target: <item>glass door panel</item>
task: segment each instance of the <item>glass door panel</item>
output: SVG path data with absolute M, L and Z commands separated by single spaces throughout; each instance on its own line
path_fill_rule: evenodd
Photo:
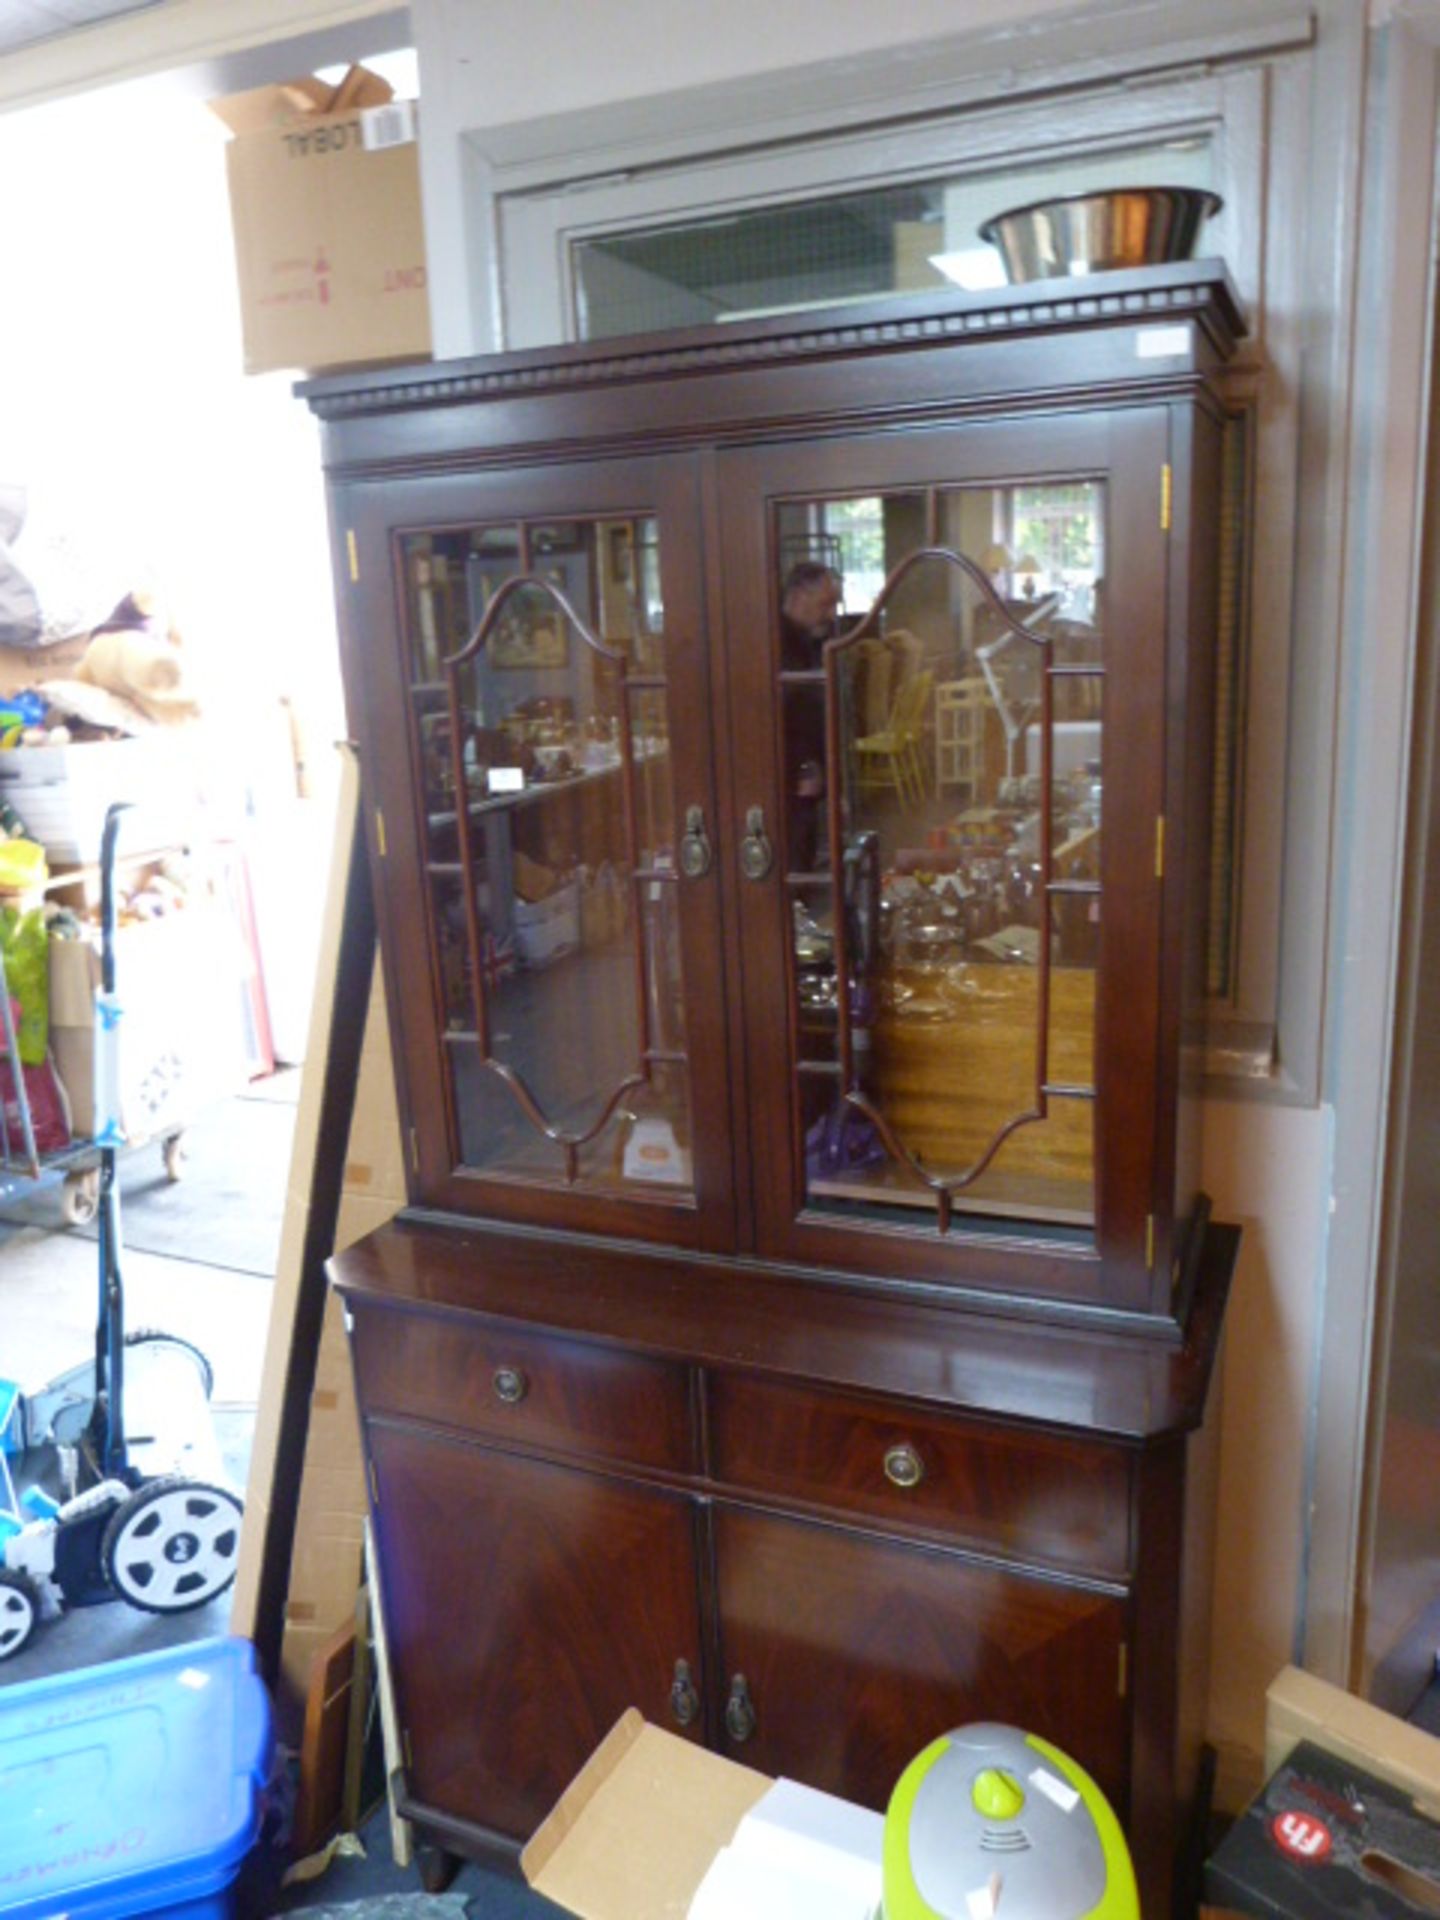
M 521 519 L 398 535 L 413 754 L 423 798 L 432 939 L 456 1153 L 464 1170 L 608 1193 L 693 1193 L 692 1100 L 681 935 L 669 672 L 657 517 L 649 513 L 566 519 Z
M 785 500 L 774 506 L 772 562 L 781 629 L 777 653 L 796 1066 L 808 1205 L 840 1216 L 949 1219 L 956 1210 L 1090 1230 L 1096 1217 L 1093 1106 L 1100 884 L 1105 496 L 1100 481 L 915 490 L 862 498 Z

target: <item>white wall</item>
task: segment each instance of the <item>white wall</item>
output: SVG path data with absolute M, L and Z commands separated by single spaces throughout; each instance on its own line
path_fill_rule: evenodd
M 216 746 L 256 773 L 277 744 L 277 696 L 293 696 L 321 739 L 343 730 L 317 433 L 309 414 L 290 395 L 291 376 L 244 378 L 224 167 L 225 129 L 202 105 L 153 80 L 0 116 L 0 176 L 7 180 L 5 300 L 0 305 L 0 477 L 30 489 L 33 533 L 61 536 L 102 595 L 95 622 L 132 586 L 149 588 L 175 618 L 210 712 L 228 715 Z
M 1307 1426 L 1315 1385 L 1316 1324 L 1322 1284 L 1332 1117 L 1328 1110 L 1216 1101 L 1206 1108 L 1201 1177 L 1219 1218 L 1240 1224 L 1244 1235 L 1227 1318 L 1219 1391 L 1209 1416 L 1220 1421 L 1220 1456 L 1208 1736 L 1219 1752 L 1218 1799 L 1232 1808 L 1252 1789 L 1264 1743 L 1264 1694 L 1276 1672 L 1296 1654 L 1305 1535 Z
M 1116 9 L 1101 3 L 1082 13 L 1041 0 L 910 0 L 902 10 L 878 8 L 869 0 L 497 0 L 415 0 L 411 14 L 422 74 L 425 193 L 437 341 L 444 352 L 470 347 L 473 254 L 485 252 L 466 198 L 463 140 L 469 131 L 757 75 L 822 60 L 853 61 L 857 90 L 866 87 L 872 57 L 916 49 L 916 87 L 922 87 L 924 42 L 968 28 L 987 31 L 1001 93 L 1006 58 L 1018 68 L 1045 56 L 1047 34 L 1063 29 L 1069 42 L 1115 34 Z M 1219 1216 L 1241 1222 L 1247 1233 L 1230 1316 L 1218 1410 L 1221 1423 L 1220 1501 L 1210 1728 L 1234 1791 L 1259 1764 L 1264 1686 L 1295 1651 L 1301 1626 L 1307 1536 L 1315 1521 L 1307 1478 L 1307 1426 L 1315 1409 L 1325 1290 L 1333 1114 L 1328 1110 L 1215 1102 L 1207 1112 L 1205 1173 Z M 75 47 L 22 66 L 0 63 L 0 100 L 72 84 L 126 61 L 153 66 L 207 39 L 247 45 L 272 33 L 377 9 L 354 0 L 176 0 L 132 24 L 137 41 L 108 30 L 74 36 Z M 1240 0 L 1206 0 L 1195 30 L 1246 18 Z M 1370 0 L 1377 13 L 1415 17 L 1433 0 Z M 1394 650 L 1404 636 L 1366 627 L 1366 646 Z M 1350 1387 L 1363 1399 L 1362 1355 L 1349 1357 Z
M 971 28 L 988 30 L 987 59 L 1002 66 L 1010 53 L 1017 69 L 1044 56 L 1046 33 L 1062 27 L 1070 54 L 1084 34 L 1075 11 L 1040 0 L 977 0 L 960 11 L 948 0 L 912 0 L 902 9 L 878 9 L 871 0 L 728 0 L 728 4 L 675 5 L 672 0 L 600 0 L 581 8 L 560 0 L 491 0 L 482 10 L 449 0 L 415 0 L 411 12 L 424 87 L 424 176 L 437 340 L 445 353 L 474 350 L 468 306 L 483 283 L 484 245 L 467 194 L 466 136 L 483 153 L 486 131 L 563 112 L 615 105 L 618 142 L 627 119 L 620 102 L 723 82 L 824 60 L 854 60 L 857 88 L 864 89 L 873 58 L 915 47 L 919 83 L 924 41 Z M 1245 1227 L 1216 1409 L 1222 1429 L 1209 1734 L 1221 1751 L 1221 1796 L 1231 1805 L 1259 1778 L 1265 1687 L 1301 1644 L 1309 1513 L 1308 1447 L 1325 1287 L 1332 1114 L 1326 1109 L 1236 1102 L 1212 1102 L 1206 1114 L 1205 1177 L 1218 1215 Z M 1223 3 L 1205 7 L 1196 32 L 1244 18 Z M 1100 40 L 1114 33 L 1117 8 L 1090 8 Z M 1318 966 L 1327 933 L 1321 923 L 1311 930 Z

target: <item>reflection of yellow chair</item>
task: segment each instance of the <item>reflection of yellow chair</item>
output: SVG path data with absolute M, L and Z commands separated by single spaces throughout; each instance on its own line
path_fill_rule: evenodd
M 905 801 L 915 803 L 924 797 L 929 784 L 925 759 L 921 749 L 925 713 L 934 676 L 927 670 L 907 676 L 895 694 L 886 728 L 854 740 L 858 784 L 862 789 L 891 788 Z

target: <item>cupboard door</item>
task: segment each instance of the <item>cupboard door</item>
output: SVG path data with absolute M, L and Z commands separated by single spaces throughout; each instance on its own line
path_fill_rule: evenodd
M 1161 967 L 1157 835 L 1165 769 L 1166 541 L 1159 510 L 1168 416 L 1154 411 L 1004 422 L 722 455 L 727 658 L 735 749 L 735 833 L 753 1112 L 752 1165 L 761 1253 L 883 1272 L 894 1269 L 1145 1308 L 1151 1297 Z
M 715 827 L 703 597 L 695 565 L 699 510 L 693 461 L 679 456 L 344 487 L 336 501 L 353 557 L 347 683 L 363 751 L 394 1034 L 411 1130 L 413 1197 L 431 1204 L 503 1218 L 722 1248 L 734 1241 L 717 883 L 709 854 Z
M 686 1499 L 372 1421 L 367 1437 L 377 1490 L 374 1516 L 399 1714 L 410 1744 L 410 1794 L 427 1808 L 510 1837 L 527 1838 L 626 1707 L 635 1706 L 651 1721 L 699 1738 L 703 1714 L 677 1726 L 671 1696 L 679 1659 L 698 1677 L 701 1647 L 692 1510 Z
M 969 1722 L 994 1719 L 1046 1736 L 1080 1761 L 1121 1809 L 1126 1789 L 1125 1602 L 1112 1593 L 993 1569 L 948 1554 L 827 1527 L 720 1506 L 714 1516 L 721 1665 L 716 1679 L 728 1702 L 744 1690 L 754 1725 L 743 1740 L 744 1719 L 727 1712 L 722 1750 L 765 1773 L 781 1774 L 881 1810 L 903 1768 L 932 1738 Z

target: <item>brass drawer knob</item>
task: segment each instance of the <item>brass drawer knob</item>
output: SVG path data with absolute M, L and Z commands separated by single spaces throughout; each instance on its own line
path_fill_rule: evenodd
M 492 1384 L 495 1395 L 504 1405 L 517 1405 L 524 1399 L 528 1390 L 528 1380 L 522 1370 L 510 1367 L 497 1368 L 492 1377 Z
M 924 1465 L 914 1447 L 907 1443 L 892 1447 L 885 1452 L 883 1464 L 885 1476 L 896 1487 L 908 1490 L 918 1485 L 924 1477 Z

